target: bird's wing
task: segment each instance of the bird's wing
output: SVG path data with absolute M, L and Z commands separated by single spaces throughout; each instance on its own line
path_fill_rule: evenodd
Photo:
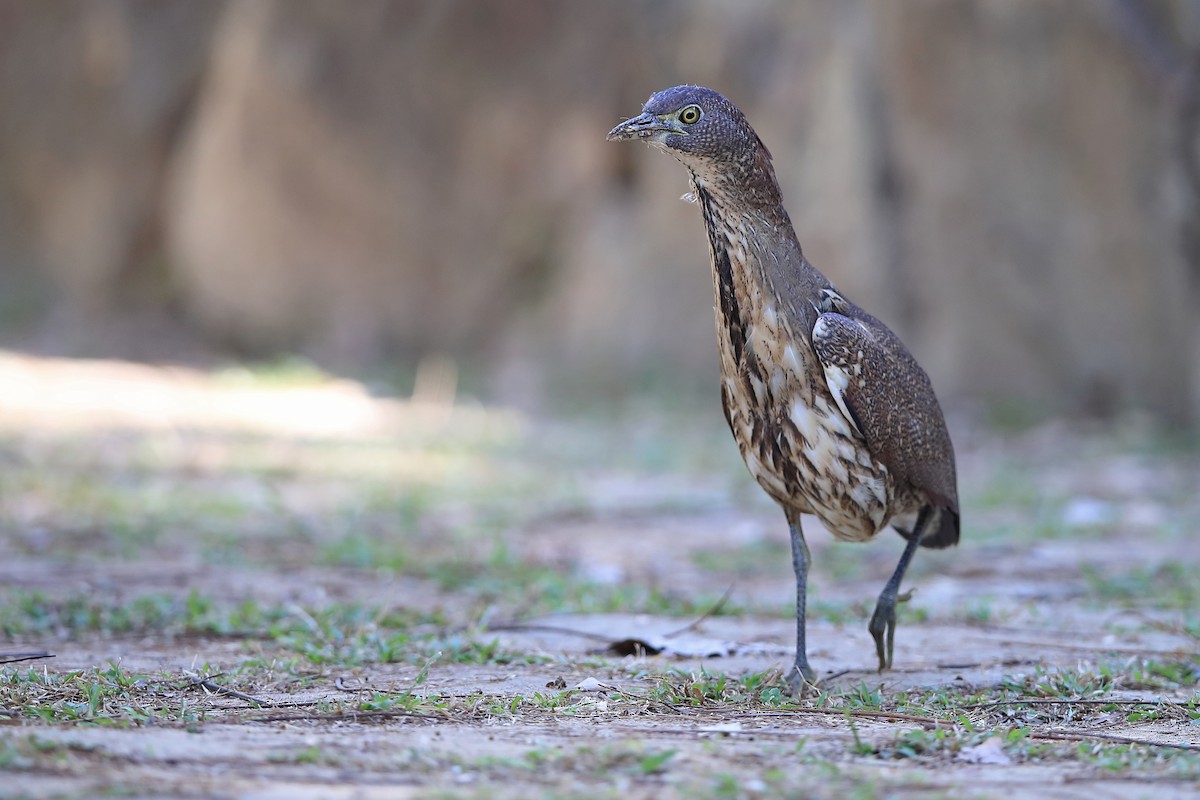
M 841 411 L 862 436 L 873 457 L 886 466 L 899 485 L 907 484 L 926 493 L 932 503 L 958 513 L 954 456 L 944 419 L 928 377 L 893 332 L 880 322 L 838 296 L 839 303 L 823 302 L 812 331 L 812 343 L 822 367 L 828 388 Z

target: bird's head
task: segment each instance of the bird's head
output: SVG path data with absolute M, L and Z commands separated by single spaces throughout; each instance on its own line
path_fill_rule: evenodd
M 732 173 L 746 174 L 757 165 L 769 163 L 770 155 L 740 110 L 719 93 L 704 87 L 685 85 L 671 88 L 655 93 L 646 103 L 641 114 L 618 125 L 607 134 L 608 141 L 643 140 L 672 154 L 698 176 L 711 178 Z

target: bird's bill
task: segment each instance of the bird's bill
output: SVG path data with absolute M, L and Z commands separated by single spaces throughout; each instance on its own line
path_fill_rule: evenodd
M 618 125 L 607 134 L 606 139 L 612 141 L 659 138 L 669 134 L 684 133 L 669 121 L 649 113 L 644 113 Z

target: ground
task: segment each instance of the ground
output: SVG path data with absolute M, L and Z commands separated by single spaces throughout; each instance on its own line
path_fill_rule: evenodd
M 359 385 L 298 369 L 200 372 L 109 363 L 57 362 L 0 354 L 0 652 L 54 654 L 0 667 L 0 759 L 7 795 L 34 797 L 153 796 L 293 798 L 452 797 L 818 797 L 1191 797 L 1200 793 L 1200 547 L 1200 462 L 1196 447 L 1134 418 L 1110 425 L 1060 423 L 1009 431 L 955 418 L 964 524 L 961 547 L 919 554 L 904 586 L 915 591 L 900 613 L 894 669 L 879 674 L 865 621 L 903 543 L 890 533 L 867 545 L 838 544 L 812 519 L 806 523 L 814 558 L 808 639 L 820 690 L 795 703 L 781 678 L 794 642 L 790 558 L 782 516 L 752 486 L 713 403 L 646 401 L 547 422 L 457 399 L 444 379 L 408 402 L 374 396 Z

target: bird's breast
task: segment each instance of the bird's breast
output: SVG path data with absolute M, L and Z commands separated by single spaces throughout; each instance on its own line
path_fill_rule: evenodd
M 818 516 L 837 537 L 856 541 L 870 538 L 886 524 L 892 489 L 887 470 L 873 458 L 861 438 L 836 403 L 824 381 L 824 375 L 806 331 L 797 330 L 761 268 L 761 261 L 743 229 L 736 224 L 710 230 L 723 403 L 727 421 L 749 470 L 763 489 L 781 505 Z

